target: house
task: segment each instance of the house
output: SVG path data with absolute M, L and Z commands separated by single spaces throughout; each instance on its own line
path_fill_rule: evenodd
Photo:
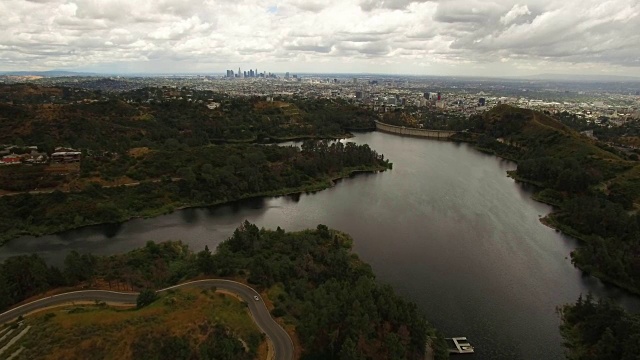
M 6 155 L 2 157 L 2 161 L 1 159 L 2 164 L 10 165 L 11 164 L 20 164 L 21 162 L 21 157 L 15 154 L 9 154 L 11 155 Z
M 81 152 L 75 151 L 58 151 L 60 152 L 55 152 L 51 154 L 51 159 L 53 162 L 64 163 L 80 162 L 81 158 Z
M 56 147 L 54 150 L 54 152 L 78 152 L 78 150 L 72 148 L 64 147 Z
M 36 151 L 32 151 L 30 154 L 26 154 L 22 155 L 22 162 L 28 164 L 42 164 L 47 162 L 48 158 L 46 153 L 41 153 Z

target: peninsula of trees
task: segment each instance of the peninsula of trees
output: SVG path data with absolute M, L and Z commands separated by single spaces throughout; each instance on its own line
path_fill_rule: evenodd
M 303 348 L 302 359 L 359 359 L 374 358 L 397 359 L 423 359 L 427 338 L 432 337 L 437 359 L 444 359 L 448 357 L 446 344 L 415 305 L 398 297 L 390 287 L 377 283 L 370 267 L 351 252 L 352 240 L 348 235 L 320 225 L 315 229 L 298 232 L 259 229 L 246 221 L 229 239 L 221 243 L 214 254 L 208 248 L 195 254 L 181 242 L 149 243 L 144 247 L 125 254 L 102 257 L 72 252 L 66 258 L 62 269 L 47 266 L 38 255 L 11 257 L 0 265 L 0 311 L 27 298 L 56 287 L 101 284 L 115 290 L 160 288 L 200 276 L 230 277 L 253 285 L 274 304 L 272 315 L 293 326 Z M 154 344 L 159 346 L 163 341 L 178 342 L 175 349 L 184 350 L 184 345 L 196 340 L 189 338 L 177 339 L 151 334 Z M 105 352 L 109 350 L 102 341 L 102 349 L 99 343 L 94 351 Z M 227 325 L 222 321 L 214 325 L 223 333 Z M 232 338 L 219 343 L 222 346 L 236 341 Z M 213 342 L 211 351 L 217 351 Z M 163 354 L 164 358 L 170 358 L 170 354 Z M 144 345 L 153 348 L 153 344 Z
M 104 100 L 94 100 L 95 93 L 83 91 L 87 101 L 69 101 L 64 104 L 39 104 L 40 94 L 56 94 L 74 100 L 75 92 L 64 89 L 17 85 L 0 87 L 0 94 L 9 92 L 14 104 L 0 104 L 0 142 L 16 144 L 6 151 L 28 152 L 27 144 L 49 153 L 56 146 L 75 147 L 83 153 L 78 162 L 66 163 L 7 165 L 0 168 L 0 208 L 5 215 L 0 221 L 0 243 L 22 235 L 41 235 L 93 224 L 119 222 L 138 216 L 154 216 L 185 207 L 211 205 L 257 196 L 277 195 L 318 190 L 331 186 L 333 180 L 361 171 L 382 171 L 391 167 L 390 163 L 366 145 L 319 140 L 347 135 L 350 128 L 368 128 L 373 120 L 372 114 L 349 104 L 323 100 L 298 100 L 290 103 L 267 101 L 257 98 L 229 98 L 209 92 L 195 92 L 188 90 L 145 89 L 111 96 Z M 177 93 L 164 102 L 143 102 L 140 97 L 152 91 Z M 290 138 L 308 139 L 300 147 L 268 145 L 263 143 Z

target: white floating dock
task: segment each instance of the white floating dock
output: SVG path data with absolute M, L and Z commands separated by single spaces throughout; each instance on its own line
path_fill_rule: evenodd
M 456 354 L 463 354 L 474 353 L 474 349 L 472 345 L 468 342 L 466 337 L 457 337 L 453 338 L 447 338 L 446 340 L 453 342 L 453 344 L 455 348 L 451 348 L 449 349 L 449 353 Z

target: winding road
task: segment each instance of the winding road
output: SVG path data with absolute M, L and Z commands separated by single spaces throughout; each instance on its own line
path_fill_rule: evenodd
M 236 294 L 247 303 L 252 317 L 259 328 L 265 333 L 272 343 L 276 359 L 288 360 L 293 359 L 293 342 L 288 334 L 271 316 L 266 306 L 256 291 L 247 285 L 229 280 L 217 279 L 206 279 L 179 284 L 156 292 L 161 293 L 174 289 L 187 288 L 199 288 L 203 289 L 215 287 Z M 131 305 L 135 305 L 138 293 L 130 293 L 101 290 L 84 290 L 54 295 L 25 304 L 0 314 L 0 325 L 40 309 L 77 301 L 100 301 L 104 302 Z M 254 300 L 254 296 L 258 296 L 259 301 Z

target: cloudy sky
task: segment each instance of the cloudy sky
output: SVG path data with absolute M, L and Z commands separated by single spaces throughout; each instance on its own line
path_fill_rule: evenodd
M 238 0 L 0 0 L 0 70 L 39 70 L 62 69 L 109 72 L 219 72 L 240 67 L 277 72 L 333 72 L 435 75 L 522 75 L 542 73 L 640 75 L 640 0 L 540 0 L 523 2 L 508 0 L 483 1 L 477 0 L 286 0 L 282 1 Z

